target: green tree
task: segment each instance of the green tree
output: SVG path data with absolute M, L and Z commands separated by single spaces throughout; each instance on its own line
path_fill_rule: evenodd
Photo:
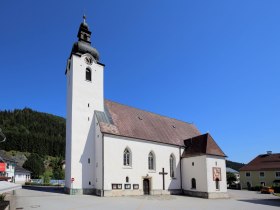
M 50 181 L 52 176 L 52 172 L 50 170 L 46 170 L 41 177 L 43 180 L 44 184 L 50 184 Z
M 38 178 L 44 173 L 45 167 L 44 169 L 44 164 L 43 160 L 38 154 L 34 153 L 32 153 L 28 158 L 23 165 L 23 167 L 32 172 L 31 175 L 32 178 Z
M 52 168 L 52 174 L 53 174 L 52 178 L 55 179 L 59 179 L 57 180 L 64 179 L 64 170 L 62 168 L 62 157 L 56 157 L 52 159 L 50 165 Z
M 227 172 L 227 183 L 230 187 L 235 181 L 237 181 L 235 174 L 230 172 Z

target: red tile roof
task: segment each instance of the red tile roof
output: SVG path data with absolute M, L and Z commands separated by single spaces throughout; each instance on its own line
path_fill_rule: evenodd
M 273 154 L 263 154 L 259 155 L 246 165 L 241 168 L 240 171 L 270 171 L 279 170 L 280 172 L 280 153 L 277 153 Z
M 202 135 L 201 135 L 191 138 L 185 140 L 184 142 L 186 147 L 182 156 L 183 157 L 195 156 L 199 155 L 203 155 L 207 154 L 208 155 L 212 155 L 226 157 L 225 153 L 224 153 L 214 140 L 209 133 L 207 133 Z
M 152 141 L 176 145 L 184 145 L 184 140 L 200 135 L 199 131 L 194 124 L 188 123 L 156 114 L 138 109 L 128 106 L 124 105 L 114 102 L 106 100 L 105 103 L 105 108 L 106 116 L 97 113 L 99 117 L 101 132 L 109 134 Z

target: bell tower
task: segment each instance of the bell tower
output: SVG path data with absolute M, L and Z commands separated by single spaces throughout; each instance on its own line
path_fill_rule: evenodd
M 66 153 L 65 188 L 67 193 L 72 194 L 92 194 L 95 188 L 95 167 L 94 142 L 95 134 L 94 111 L 104 111 L 104 89 L 103 87 L 104 65 L 99 62 L 99 54 L 97 50 L 91 46 L 91 32 L 86 21 L 86 17 L 83 15 L 83 21 L 80 25 L 78 32 L 78 41 L 74 43 L 68 60 L 65 73 L 67 78 L 67 108 L 66 131 Z

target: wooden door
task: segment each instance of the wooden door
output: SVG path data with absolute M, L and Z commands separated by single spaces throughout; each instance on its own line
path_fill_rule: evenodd
M 150 187 L 149 184 L 150 186 L 149 179 L 143 179 L 143 187 L 144 195 L 149 195 L 150 189 Z

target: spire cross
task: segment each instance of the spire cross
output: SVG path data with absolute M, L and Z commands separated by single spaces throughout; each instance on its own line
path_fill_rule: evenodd
M 83 18 L 83 23 L 86 24 L 86 17 L 84 13 Z

